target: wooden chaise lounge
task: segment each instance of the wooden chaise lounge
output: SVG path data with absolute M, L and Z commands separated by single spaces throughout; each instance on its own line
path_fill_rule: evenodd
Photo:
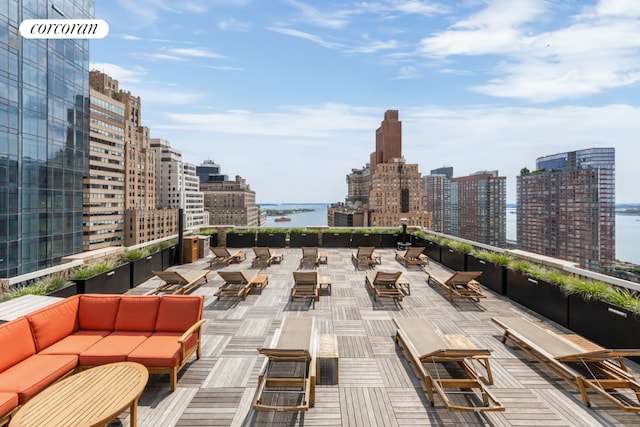
M 300 265 L 301 267 L 310 265 L 315 267 L 319 265 L 319 252 L 318 247 L 302 247 L 302 256 L 300 260 Z
M 481 298 L 486 298 L 482 290 L 481 284 L 476 279 L 483 273 L 478 271 L 457 271 L 445 280 L 442 280 L 430 274 L 428 280 L 429 283 L 438 285 L 444 288 L 447 292 L 450 300 L 453 301 L 453 297 L 454 295 L 464 299 L 475 299 L 478 303 Z
M 257 349 L 261 353 L 267 357 L 260 372 L 256 399 L 253 405 L 255 410 L 305 411 L 315 404 L 316 362 L 316 349 L 317 343 L 314 317 L 286 317 L 274 338 L 272 347 Z
M 395 258 L 406 267 L 410 265 L 418 265 L 419 267 L 423 267 L 429 264 L 428 257 L 423 254 L 425 247 L 411 247 L 404 251 L 395 251 Z
M 364 265 L 370 267 L 372 267 L 380 263 L 381 259 L 380 257 L 374 254 L 375 247 L 358 247 L 356 253 L 352 253 L 352 260 L 356 265 L 356 267 L 360 267 L 360 265 Z
M 232 254 L 226 247 L 210 247 L 214 255 L 210 263 L 210 267 L 217 263 L 222 263 L 226 264 L 239 263 L 246 259 L 246 253 L 240 249 Z
M 252 261 L 252 266 L 258 266 L 267 267 L 274 263 L 280 263 L 283 258 L 283 254 L 279 253 L 271 252 L 270 247 L 254 247 L 253 250 L 255 255 Z
M 489 384 L 493 383 L 489 362 L 490 350 L 477 348 L 462 335 L 442 335 L 432 327 L 430 323 L 421 318 L 393 318 L 397 328 L 396 341 L 402 348 L 405 355 L 421 382 L 431 405 L 434 406 L 434 389 L 448 409 L 466 411 L 504 411 L 504 407 L 486 386 L 485 382 Z M 438 369 L 439 365 L 446 368 L 447 363 L 457 364 L 464 374 L 460 375 L 460 369 L 454 369 L 450 372 L 445 369 Z M 480 376 L 474 367 L 474 361 L 483 367 L 486 375 L 485 380 Z M 447 393 L 447 389 L 456 389 Z
M 291 291 L 291 300 L 299 298 L 304 298 L 302 299 L 310 298 L 314 300 L 319 300 L 320 296 L 320 278 L 317 271 L 294 271 L 293 274 L 294 282 Z
M 235 297 L 242 297 L 243 300 L 246 299 L 246 295 L 253 289 L 254 282 L 259 276 L 259 270 L 249 270 L 245 271 L 218 271 L 218 273 L 224 282 L 214 294 L 219 299 L 226 296 Z
M 370 271 L 366 273 L 365 282 L 369 287 L 374 298 L 374 300 L 378 298 L 393 298 L 402 301 L 404 294 L 398 281 L 400 278 L 402 273 L 399 271 L 394 272 L 378 271 Z
M 540 326 L 522 317 L 495 317 L 491 320 L 505 331 L 502 337 L 503 344 L 508 339 L 527 354 L 540 362 L 579 391 L 585 405 L 591 406 L 587 391 L 592 390 L 621 409 L 632 412 L 640 412 L 640 383 L 626 368 L 623 357 L 632 356 L 640 356 L 640 349 L 607 349 L 588 342 L 588 349 L 583 338 L 573 334 L 561 335 Z M 630 389 L 639 403 L 634 403 L 632 398 L 615 389 Z
M 175 271 L 164 270 L 166 271 L 153 271 L 152 273 L 164 281 L 153 293 L 156 294 L 184 294 L 188 293 L 195 288 L 203 283 L 207 282 L 207 276 L 210 272 L 210 270 L 189 270 L 182 273 Z

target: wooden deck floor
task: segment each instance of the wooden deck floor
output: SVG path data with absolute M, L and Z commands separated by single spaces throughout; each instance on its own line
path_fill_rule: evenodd
M 319 302 L 289 301 L 290 289 L 293 282 L 292 272 L 299 267 L 301 249 L 284 249 L 284 261 L 262 270 L 270 279 L 261 296 L 256 292 L 243 301 L 229 298 L 217 301 L 213 294 L 223 281 L 213 270 L 208 282 L 192 293 L 205 295 L 203 357 L 190 363 L 180 374 L 176 392 L 170 393 L 167 375 L 151 375 L 148 385 L 141 397 L 138 416 L 138 426 L 403 426 L 432 425 L 535 426 L 615 426 L 640 424 L 640 414 L 625 413 L 599 397 L 592 396 L 592 408 L 585 407 L 578 393 L 514 347 L 500 343 L 501 331 L 489 321 L 495 315 L 523 315 L 532 319 L 545 320 L 505 298 L 485 289 L 488 297 L 478 303 L 456 299 L 452 304 L 442 290 L 426 283 L 426 274 L 417 267 L 406 268 L 394 260 L 392 249 L 377 249 L 383 260 L 376 270 L 400 270 L 411 283 L 411 293 L 399 304 L 392 301 L 375 301 L 365 285 L 365 268 L 357 269 L 351 261 L 352 249 L 324 249 L 328 254 L 328 264 L 318 266 L 319 273 L 332 279 L 332 296 L 324 289 Z M 427 319 L 444 334 L 463 334 L 479 347 L 493 349 L 491 360 L 494 380 L 491 390 L 506 407 L 504 412 L 482 413 L 448 411 L 437 397 L 434 408 L 430 406 L 418 380 L 394 339 L 393 316 L 417 316 Z M 339 354 L 339 384 L 324 384 L 333 376 L 331 372 L 321 372 L 323 383 L 316 388 L 316 406 L 304 413 L 272 412 L 255 412 L 251 407 L 263 358 L 256 349 L 269 344 L 285 316 L 315 317 L 318 333 L 337 335 Z M 130 292 L 140 294 L 151 292 L 161 281 L 155 277 Z M 179 270 L 209 267 L 205 259 L 173 268 Z M 250 256 L 244 263 L 218 267 L 228 270 L 250 269 Z M 128 413 L 123 413 L 114 425 L 129 426 Z M 433 270 L 443 269 L 433 262 L 426 268 Z M 547 322 L 547 326 L 563 332 L 557 325 Z M 332 369 L 332 364 L 324 364 L 322 369 Z M 637 374 L 638 365 L 631 363 Z

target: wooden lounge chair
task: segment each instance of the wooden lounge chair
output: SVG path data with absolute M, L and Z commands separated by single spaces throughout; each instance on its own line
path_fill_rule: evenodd
M 281 253 L 272 253 L 269 247 L 254 247 L 253 250 L 255 255 L 252 261 L 252 266 L 260 266 L 267 267 L 274 263 L 281 263 L 283 256 Z
M 153 274 L 163 280 L 165 283 L 159 286 L 153 293 L 156 294 L 186 294 L 201 284 L 207 282 L 207 275 L 211 272 L 208 270 L 191 270 L 181 273 L 174 271 L 164 270 L 166 271 L 152 271 Z
M 227 264 L 236 263 L 240 263 L 246 259 L 246 255 L 244 251 L 240 250 L 232 254 L 226 247 L 211 247 L 212 252 L 214 253 L 214 257 L 210 262 L 210 267 L 217 263 L 223 263 Z
M 300 262 L 300 266 L 310 265 L 315 266 L 319 266 L 319 258 L 318 247 L 302 247 L 302 256 Z
M 475 299 L 478 303 L 481 298 L 486 298 L 482 291 L 481 284 L 477 281 L 475 279 L 480 276 L 483 272 L 475 271 L 458 271 L 453 273 L 450 277 L 445 280 L 441 280 L 430 274 L 427 282 L 443 287 L 448 293 L 449 299 L 453 302 L 453 296 L 455 295 L 461 298 L 469 299 Z
M 273 346 L 268 348 L 258 348 L 259 352 L 267 357 L 260 372 L 256 399 L 253 405 L 255 410 L 305 411 L 315 404 L 316 362 L 316 352 L 317 342 L 314 321 L 313 317 L 286 317 L 283 322 L 281 327 L 274 337 Z
M 352 254 L 352 259 L 356 266 L 365 265 L 371 267 L 376 265 L 380 263 L 381 257 L 374 255 L 375 247 L 358 247 L 357 252 Z
M 321 291 L 320 280 L 319 275 L 317 271 L 294 271 L 293 273 L 294 283 L 291 289 L 291 298 L 292 302 L 296 298 L 311 298 L 315 300 L 319 300 Z
M 484 384 L 493 382 L 489 362 L 490 350 L 477 348 L 463 336 L 457 335 L 442 335 L 432 327 L 430 323 L 421 318 L 393 318 L 397 328 L 396 341 L 402 348 L 407 359 L 420 379 L 431 405 L 434 406 L 434 389 L 440 397 L 449 410 L 475 411 L 504 411 L 504 407 Z M 438 369 L 438 364 L 446 366 L 447 363 L 456 363 L 461 369 L 448 371 L 444 369 Z M 484 368 L 486 376 L 485 382 L 474 367 L 474 361 Z M 458 391 L 447 394 L 446 389 L 454 389 Z M 474 399 L 478 405 L 473 404 Z
M 423 267 L 429 264 L 428 257 L 423 254 L 425 247 L 411 247 L 404 251 L 395 251 L 395 258 L 400 262 L 406 267 L 410 265 L 418 265 L 419 267 Z
M 375 272 L 371 271 L 366 273 L 365 282 L 369 287 L 374 298 L 374 300 L 378 298 L 393 298 L 401 301 L 403 299 L 404 295 L 398 281 L 401 275 L 401 271 L 393 272 L 377 271 Z
M 503 344 L 508 339 L 527 354 L 540 362 L 579 391 L 585 405 L 591 406 L 587 391 L 592 390 L 618 407 L 631 412 L 640 412 L 640 384 L 628 371 L 622 358 L 628 356 L 640 356 L 640 349 L 628 349 L 614 350 L 603 348 L 591 343 L 585 348 L 584 344 L 585 340 L 575 334 L 561 335 L 540 326 L 522 317 L 495 317 L 491 320 L 505 331 L 502 337 Z M 635 405 L 632 400 L 615 389 L 631 389 L 639 403 Z
M 253 282 L 259 277 L 260 270 L 248 270 L 246 271 L 218 271 L 218 273 L 225 282 L 214 294 L 219 299 L 224 296 L 240 297 L 244 300 L 247 294 L 252 291 L 254 283 Z

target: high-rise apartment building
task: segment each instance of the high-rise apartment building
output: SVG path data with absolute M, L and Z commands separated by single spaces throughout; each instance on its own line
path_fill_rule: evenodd
M 449 234 L 454 234 L 451 221 L 452 214 L 451 191 L 451 180 L 453 173 L 453 167 L 447 167 L 431 170 L 430 174 L 422 178 L 425 191 L 426 203 L 426 207 L 427 211 L 431 212 L 433 218 L 432 225 L 434 231 Z
M 402 156 L 401 143 L 402 124 L 398 119 L 398 110 L 387 110 L 380 127 L 376 131 L 376 151 L 371 154 L 369 185 L 368 225 L 378 227 L 396 227 L 405 221 L 409 225 L 431 228 L 431 214 L 426 210 L 425 201 L 425 195 L 421 175 L 416 164 L 407 164 Z
M 94 0 L 78 0 L 52 3 L 44 0 L 14 0 L 3 2 L 0 8 L 0 131 L 0 279 L 27 273 L 58 264 L 63 257 L 82 251 L 83 229 L 83 177 L 88 174 L 89 114 L 89 92 L 88 79 L 89 39 L 29 39 L 20 37 L 18 30 L 20 23 L 27 19 L 91 19 L 94 14 Z
M 537 159 L 535 171 L 531 172 L 524 167 L 517 179 L 517 241 L 522 249 L 578 263 L 583 268 L 602 273 L 608 273 L 614 271 L 615 255 L 615 148 L 591 148 L 546 156 Z
M 452 193 L 456 198 L 456 203 L 452 206 L 453 214 L 453 223 L 456 227 L 456 236 L 466 239 L 498 247 L 506 247 L 506 177 L 498 175 L 498 171 L 482 171 L 468 176 L 453 178 L 451 180 Z
M 177 234 L 179 225 L 177 209 L 156 209 L 156 165 L 155 152 L 150 145 L 149 129 L 142 125 L 141 104 L 141 98 L 119 89 L 118 81 L 99 71 L 94 70 L 89 73 L 89 81 L 92 88 L 101 93 L 119 101 L 123 104 L 125 113 L 124 118 L 125 185 L 125 225 L 124 242 L 125 246 L 131 246 Z
M 214 177 L 227 175 L 221 175 L 219 166 L 214 164 L 210 161 L 204 161 L 201 166 L 196 166 L 196 174 L 200 179 L 200 189 L 204 194 L 204 209 L 209 213 L 209 225 L 228 225 L 256 227 L 260 226 L 260 209 L 256 202 L 255 192 L 251 190 L 245 179 L 236 176 L 235 181 L 223 180 Z
M 125 185 L 124 128 L 124 104 L 90 87 L 90 128 L 89 157 L 89 173 L 84 180 L 83 250 L 88 251 L 113 246 L 122 246 L 124 242 L 124 207 Z
M 156 151 L 156 185 L 157 209 L 183 209 L 184 228 L 196 228 L 209 224 L 208 214 L 204 209 L 204 195 L 199 189 L 199 182 L 194 165 L 182 161 L 182 155 L 180 151 L 172 147 L 169 141 L 153 137 L 150 142 L 151 148 Z
M 347 175 L 346 179 L 348 190 L 348 194 L 346 200 L 346 205 L 353 208 L 360 208 L 364 205 L 368 205 L 369 195 L 369 186 L 370 172 L 369 163 L 365 167 L 358 169 L 352 169 L 351 173 Z

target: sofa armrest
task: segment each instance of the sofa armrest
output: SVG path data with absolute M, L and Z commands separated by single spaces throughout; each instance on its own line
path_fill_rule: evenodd
M 180 347 L 180 361 L 184 360 L 186 353 L 185 345 L 189 337 L 195 332 L 200 330 L 202 326 L 206 321 L 206 319 L 201 319 L 184 332 L 182 336 L 178 340 Z

